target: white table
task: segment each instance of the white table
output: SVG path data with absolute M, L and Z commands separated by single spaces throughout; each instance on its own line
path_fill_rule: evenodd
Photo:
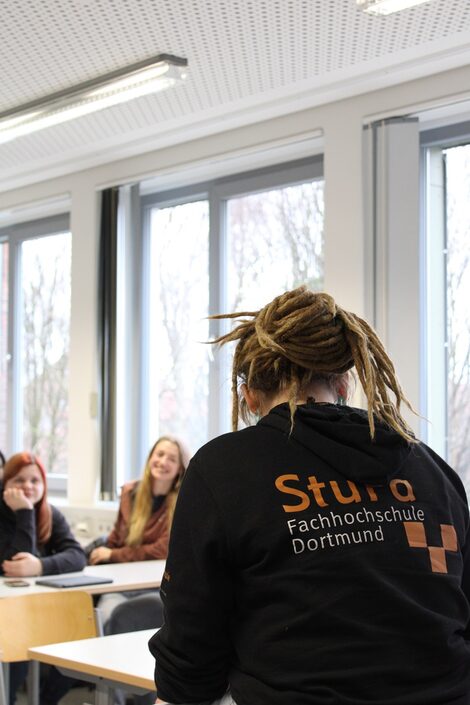
M 55 666 L 61 671 L 76 678 L 96 683 L 96 692 L 95 705 L 109 705 L 112 701 L 112 690 L 117 687 L 136 693 L 155 691 L 154 676 L 155 661 L 148 649 L 148 641 L 157 630 L 151 629 L 141 631 L 32 648 L 28 652 L 30 659 Z
M 17 596 L 34 593 L 42 593 L 68 589 L 85 591 L 91 594 L 99 594 L 125 591 L 155 589 L 160 586 L 165 567 L 165 560 L 151 560 L 136 562 L 103 564 L 85 567 L 83 571 L 65 574 L 64 577 L 76 575 L 86 575 L 103 577 L 113 579 L 112 583 L 99 584 L 69 588 L 55 588 L 47 586 L 37 585 L 34 578 L 26 578 L 29 587 L 10 587 L 4 584 L 8 578 L 0 577 L 0 598 Z M 33 703 L 37 701 L 36 686 L 37 674 L 36 669 L 32 669 L 33 675 L 30 682 L 35 684 L 29 688 L 29 700 Z
M 135 562 L 103 564 L 85 567 L 83 571 L 64 574 L 64 577 L 78 575 L 86 575 L 103 577 L 113 579 L 112 583 L 76 587 L 71 589 L 83 590 L 91 594 L 98 594 L 136 590 L 143 590 L 156 588 L 160 586 L 165 566 L 165 560 L 151 560 Z M 5 583 L 6 578 L 2 577 L 0 581 L 0 598 L 32 593 L 49 592 L 58 588 L 37 585 L 34 578 L 26 578 L 29 587 L 8 587 Z M 43 576 L 54 578 L 59 576 Z

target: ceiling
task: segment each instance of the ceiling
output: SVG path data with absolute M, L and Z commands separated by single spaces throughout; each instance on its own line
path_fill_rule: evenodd
M 0 0 L 0 112 L 164 52 L 188 58 L 189 75 L 184 85 L 116 107 L 0 145 L 0 191 L 187 140 L 205 134 L 286 113 L 334 99 L 470 63 L 470 0 L 437 0 L 385 17 L 368 16 L 357 9 L 353 0 Z

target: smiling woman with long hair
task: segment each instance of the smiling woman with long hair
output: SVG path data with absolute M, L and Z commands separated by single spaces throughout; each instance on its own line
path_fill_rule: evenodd
M 147 457 L 142 478 L 123 485 L 117 518 L 113 529 L 103 545 L 93 548 L 89 556 L 90 564 L 117 563 L 148 560 L 163 559 L 167 557 L 170 532 L 177 497 L 189 460 L 189 453 L 182 441 L 173 436 L 166 435 L 159 438 L 152 447 Z M 134 604 L 133 598 L 147 597 L 159 603 L 158 591 L 129 591 L 102 595 L 97 604 L 106 634 L 113 633 L 113 616 L 117 608 L 125 608 L 128 603 L 132 613 L 139 609 L 140 600 Z M 41 700 L 42 705 L 56 705 L 69 690 L 74 681 L 53 669 L 42 687 Z M 120 631 L 132 631 L 130 622 L 128 628 L 121 622 Z M 148 614 L 149 628 L 154 624 L 154 615 Z M 116 699 L 120 696 L 116 690 Z
M 172 436 L 162 436 L 156 442 L 149 452 L 142 478 L 124 485 L 121 496 L 119 511 L 114 527 L 104 546 L 98 547 L 91 552 L 89 562 L 93 564 L 108 562 L 124 562 L 166 558 L 170 531 L 175 505 L 182 479 L 189 461 L 189 454 L 182 441 Z
M 165 435 L 158 439 L 148 454 L 142 479 L 123 485 L 118 514 L 114 527 L 103 546 L 99 546 L 93 549 L 89 557 L 89 564 L 127 562 L 167 558 L 170 531 L 177 497 L 189 460 L 189 454 L 183 442 L 173 436 Z M 136 591 L 130 592 L 110 593 L 101 597 L 98 603 L 105 627 L 115 607 L 134 595 Z

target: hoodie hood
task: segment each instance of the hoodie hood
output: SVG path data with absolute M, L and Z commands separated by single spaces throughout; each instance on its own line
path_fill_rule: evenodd
M 371 441 L 367 413 L 361 409 L 324 403 L 311 402 L 297 406 L 292 433 L 290 433 L 291 423 L 289 405 L 284 403 L 273 408 L 268 415 L 260 420 L 259 425 L 269 426 L 289 435 L 289 440 L 300 444 L 348 479 L 361 484 L 384 485 L 397 474 L 411 452 L 411 445 L 396 432 L 385 424 L 376 422 L 375 439 Z

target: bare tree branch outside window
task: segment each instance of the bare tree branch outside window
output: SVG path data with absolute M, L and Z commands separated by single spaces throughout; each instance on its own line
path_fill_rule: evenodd
M 256 310 L 284 291 L 304 284 L 315 291 L 323 288 L 323 224 L 324 218 L 323 181 L 314 181 L 230 199 L 227 205 L 227 232 L 228 236 L 227 289 L 228 311 Z M 226 360 L 233 350 L 234 345 L 228 345 L 222 352 Z
M 200 201 L 152 211 L 151 250 L 150 353 L 151 388 L 149 392 L 151 417 L 150 443 L 159 435 L 166 433 L 178 434 L 195 450 L 207 440 L 208 396 L 208 348 L 200 343 L 208 340 L 208 224 L 208 201 Z
M 0 244 L 0 449 L 6 454 L 7 440 L 8 389 L 8 361 L 7 357 L 8 349 L 8 307 L 9 303 L 8 290 L 8 256 L 9 254 L 8 243 L 4 242 Z
M 194 450 L 208 440 L 209 380 L 209 357 L 211 348 L 200 343 L 209 340 L 207 323 L 209 284 L 208 246 L 209 212 L 207 200 L 153 210 L 151 223 L 150 380 L 150 436 L 172 431 L 184 437 Z M 303 284 L 319 290 L 323 285 L 323 182 L 316 181 L 230 199 L 227 203 L 227 241 L 225 262 L 228 311 L 253 310 L 284 290 Z M 227 405 L 227 427 L 231 408 Z M 221 272 L 210 272 L 218 277 Z
M 470 311 L 469 307 L 470 291 L 470 145 L 446 150 L 447 192 L 447 336 L 448 391 L 447 419 L 448 423 L 448 462 L 460 475 L 470 495 Z
M 22 246 L 22 346 L 23 436 L 24 448 L 38 454 L 43 461 L 48 473 L 64 473 L 67 469 L 66 447 L 68 430 L 68 365 L 70 310 L 71 237 L 69 232 L 24 242 Z
M 315 290 L 323 288 L 323 224 L 324 216 L 323 181 L 316 181 L 231 199 L 228 203 L 228 235 L 229 239 L 228 286 L 229 310 L 234 311 L 246 308 L 250 310 L 263 305 L 269 300 L 283 291 L 304 284 Z

